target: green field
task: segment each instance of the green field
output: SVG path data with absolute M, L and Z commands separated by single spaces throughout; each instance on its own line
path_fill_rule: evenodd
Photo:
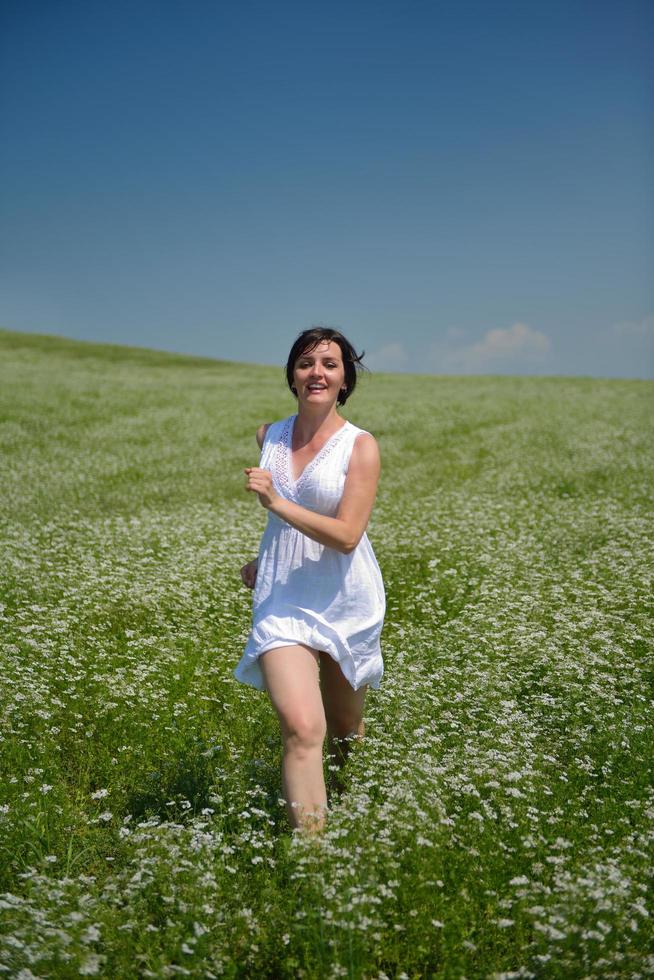
M 327 830 L 316 844 L 289 829 L 281 794 L 278 722 L 266 695 L 232 678 L 249 629 L 251 594 L 240 582 L 239 567 L 255 555 L 267 513 L 244 487 L 243 467 L 258 464 L 255 427 L 296 410 L 279 369 L 0 331 L 0 609 L 1 637 L 0 756 L 0 974 L 30 980 L 35 977 L 494 978 L 654 977 L 653 595 L 654 382 L 558 377 L 367 375 L 340 414 L 376 434 L 382 454 L 382 478 L 369 533 L 388 592 L 382 685 L 366 697 L 366 737 L 352 746 L 341 796 L 331 798 Z

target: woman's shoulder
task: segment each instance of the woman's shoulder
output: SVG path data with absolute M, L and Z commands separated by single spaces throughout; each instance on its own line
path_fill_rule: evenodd
M 261 449 L 266 438 L 267 437 L 274 437 L 276 433 L 279 433 L 283 427 L 289 420 L 290 417 L 270 422 L 261 424 L 257 430 L 256 436 L 257 443 Z
M 349 449 L 346 455 L 345 473 L 354 476 L 368 480 L 370 478 L 378 479 L 381 468 L 381 460 L 379 448 L 375 437 L 367 430 L 353 426 L 354 431 L 351 430 L 351 437 L 348 443 Z
M 265 437 L 272 423 L 264 423 L 259 426 L 256 432 L 256 440 L 259 448 L 262 448 Z
M 350 455 L 351 461 L 360 463 L 365 466 L 379 461 L 379 447 L 376 439 L 370 431 L 355 425 L 349 421 L 351 454 Z

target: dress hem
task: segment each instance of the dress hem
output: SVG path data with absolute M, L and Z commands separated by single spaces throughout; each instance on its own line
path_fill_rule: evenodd
M 370 679 L 365 680 L 365 674 L 371 674 L 369 670 L 365 672 L 363 676 L 357 677 L 356 663 L 352 654 L 348 651 L 349 665 L 337 656 L 335 650 L 335 644 L 318 635 L 314 629 L 311 635 L 314 639 L 308 639 L 304 637 L 278 637 L 264 642 L 255 650 L 247 651 L 232 672 L 234 677 L 238 680 L 261 691 L 266 690 L 262 672 L 258 661 L 260 656 L 267 651 L 285 646 L 302 644 L 320 652 L 328 653 L 334 661 L 338 663 L 346 679 L 354 691 L 358 690 L 366 684 L 373 689 L 379 689 L 384 671 L 383 662 L 379 653 L 380 670 L 372 672 Z

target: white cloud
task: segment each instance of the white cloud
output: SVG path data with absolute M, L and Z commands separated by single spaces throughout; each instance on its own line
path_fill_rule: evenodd
M 624 338 L 646 339 L 649 338 L 654 339 L 654 313 L 638 321 L 624 321 L 614 324 L 612 328 L 613 333 L 619 337 Z
M 499 368 L 507 368 L 516 373 L 533 369 L 544 361 L 551 348 L 551 343 L 548 336 L 524 323 L 518 322 L 507 328 L 494 328 L 487 330 L 480 341 L 465 346 L 453 347 L 448 341 L 461 334 L 452 334 L 453 327 L 448 332 L 446 340 L 434 344 L 431 353 L 432 369 L 438 372 L 481 373 L 492 372 Z
M 623 320 L 598 331 L 593 349 L 595 373 L 604 376 L 640 379 L 651 379 L 654 375 L 654 314 L 650 314 L 639 320 Z
M 379 350 L 365 356 L 364 360 L 364 364 L 372 370 L 381 371 L 397 372 L 405 370 L 409 361 L 408 355 L 402 344 L 398 343 L 391 343 L 383 346 Z

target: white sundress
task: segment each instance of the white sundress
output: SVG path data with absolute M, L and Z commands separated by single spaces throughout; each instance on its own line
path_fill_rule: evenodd
M 378 689 L 384 670 L 380 644 L 380 638 L 385 612 L 385 594 L 381 571 L 365 531 L 354 551 L 346 554 L 313 540 L 269 511 L 267 524 L 259 547 L 257 576 L 253 596 L 253 622 L 244 652 L 233 674 L 238 680 L 264 691 L 266 684 L 257 658 L 265 651 L 299 642 L 331 655 L 354 690 L 366 684 Z M 260 467 L 271 471 L 274 489 L 283 497 L 315 512 L 333 517 L 337 514 L 355 438 L 366 431 L 348 421 L 331 437 L 295 481 L 292 476 L 291 465 L 292 436 L 297 414 L 268 426 L 261 452 Z

